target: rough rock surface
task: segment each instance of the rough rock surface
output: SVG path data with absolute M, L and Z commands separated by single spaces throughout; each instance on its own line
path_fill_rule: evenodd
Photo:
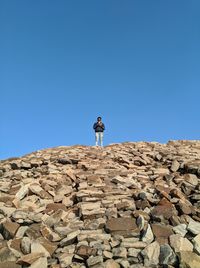
M 0 267 L 21 268 L 27 267 L 38 268 L 42 267 L 57 268 L 67 267 L 76 268 L 90 267 L 94 268 L 143 267 L 200 267 L 200 145 L 200 141 L 171 141 L 166 144 L 161 144 L 154 142 L 130 142 L 119 144 L 112 144 L 103 148 L 84 146 L 63 146 L 37 151 L 19 158 L 12 158 L 0 161 Z

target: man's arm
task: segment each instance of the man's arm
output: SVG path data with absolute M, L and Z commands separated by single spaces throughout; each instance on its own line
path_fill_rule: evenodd
M 97 125 L 97 123 L 95 123 L 94 122 L 93 129 L 96 129 Z
M 103 130 L 105 130 L 105 126 L 102 122 L 102 126 L 101 126 Z

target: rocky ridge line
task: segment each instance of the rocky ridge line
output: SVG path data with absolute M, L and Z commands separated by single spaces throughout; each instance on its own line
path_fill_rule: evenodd
M 62 268 L 66 267 L 77 268 L 89 267 L 94 268 L 126 268 L 130 267 L 139 268 L 163 267 L 200 268 L 200 141 L 171 141 L 166 144 L 161 144 L 154 142 L 131 142 L 109 145 L 102 149 L 88 146 L 62 146 L 34 152 L 19 158 L 12 158 L 0 161 L 0 268 Z

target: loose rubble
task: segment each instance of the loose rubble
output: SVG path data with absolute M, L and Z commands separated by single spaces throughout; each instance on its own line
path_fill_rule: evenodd
M 37 151 L 19 158 L 12 158 L 0 161 L 0 267 L 19 268 L 82 268 L 86 267 L 97 268 L 140 268 L 175 267 L 200 268 L 200 141 L 170 141 L 166 144 L 160 144 L 156 142 L 129 142 L 118 144 L 112 144 L 103 148 L 84 146 L 63 146 Z

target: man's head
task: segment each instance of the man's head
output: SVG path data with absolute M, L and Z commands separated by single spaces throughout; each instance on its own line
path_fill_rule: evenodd
M 103 119 L 100 117 L 98 117 L 97 120 L 99 122 Z

